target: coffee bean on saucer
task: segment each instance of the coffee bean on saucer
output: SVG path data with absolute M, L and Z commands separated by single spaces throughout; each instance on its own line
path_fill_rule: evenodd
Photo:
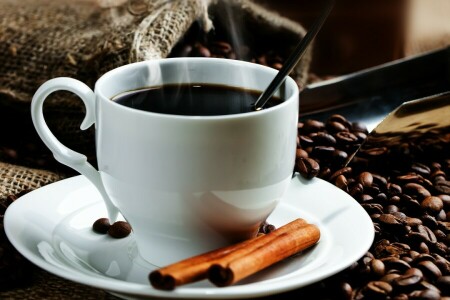
M 111 237 L 119 239 L 120 238 L 124 238 L 128 236 L 131 232 L 132 229 L 128 222 L 122 221 L 117 221 L 111 225 L 108 231 L 108 233 Z
M 96 233 L 105 234 L 107 233 L 111 226 L 108 218 L 99 218 L 101 219 L 96 220 L 93 225 L 93 229 Z

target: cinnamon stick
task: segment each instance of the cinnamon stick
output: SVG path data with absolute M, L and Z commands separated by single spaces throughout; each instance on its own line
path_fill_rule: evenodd
M 292 222 L 281 227 L 267 234 L 236 244 L 221 248 L 183 260 L 151 272 L 149 275 L 149 280 L 152 286 L 157 289 L 168 290 L 172 290 L 177 286 L 201 280 L 206 278 L 208 270 L 212 264 L 219 262 L 230 262 L 257 249 L 262 246 L 273 241 L 282 235 L 306 225 L 306 221 L 302 219 L 297 219 Z
M 227 259 L 220 260 L 211 265 L 208 271 L 208 279 L 217 286 L 222 287 L 231 285 L 269 266 L 303 250 L 313 245 L 319 241 L 320 237 L 320 231 L 316 225 L 308 224 L 294 230 L 285 232 L 272 241 L 264 244 L 258 242 L 258 246 L 250 252 L 238 257 L 231 261 Z

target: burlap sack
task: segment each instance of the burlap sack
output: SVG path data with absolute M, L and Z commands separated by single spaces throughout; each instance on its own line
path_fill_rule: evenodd
M 33 190 L 45 185 L 62 179 L 62 176 L 45 170 L 33 169 L 15 165 L 0 162 L 0 201 L 4 201 L 9 195 L 17 195 L 25 191 Z
M 3 222 L 4 213 L 7 207 L 20 196 L 30 191 L 50 183 L 61 179 L 60 175 L 43 170 L 31 169 L 6 163 L 0 162 L 0 291 L 10 288 L 20 286 L 30 282 L 32 278 L 34 268 L 31 263 L 21 256 L 8 241 L 4 231 Z M 0 299 L 7 299 L 3 297 L 0 292 Z
M 0 0 L 0 125 L 9 126 L 11 131 L 18 132 L 12 137 L 31 139 L 35 133 L 29 121 L 21 121 L 29 116 L 29 107 L 32 96 L 39 86 L 48 79 L 60 76 L 66 76 L 78 79 L 93 87 L 95 81 L 106 71 L 125 64 L 144 60 L 167 57 L 174 47 L 194 23 L 198 23 L 206 31 L 211 31 L 221 19 L 225 6 L 232 16 L 238 16 L 243 20 L 240 26 L 257 46 L 261 44 L 276 45 L 286 51 L 291 50 L 304 34 L 304 29 L 299 25 L 247 0 L 222 0 L 218 1 L 204 0 L 80 0 L 76 1 L 64 0 Z M 45 102 L 44 111 L 49 126 L 58 138 L 76 150 L 93 149 L 93 131 L 82 134 L 78 128 L 84 116 L 82 103 L 73 95 L 63 92 L 56 92 Z M 306 74 L 308 70 L 310 53 L 308 53 L 292 74 L 298 82 L 305 82 Z

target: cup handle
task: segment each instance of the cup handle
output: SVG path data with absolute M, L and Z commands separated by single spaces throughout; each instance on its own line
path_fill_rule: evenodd
M 109 218 L 111 222 L 116 221 L 118 214 L 118 209 L 112 202 L 107 194 L 101 179 L 100 174 L 87 160 L 86 156 L 78 152 L 72 150 L 62 144 L 52 133 L 44 120 L 43 109 L 43 104 L 46 98 L 52 93 L 59 90 L 69 91 L 80 97 L 86 108 L 86 115 L 80 127 L 83 130 L 85 130 L 95 123 L 95 93 L 85 84 L 72 78 L 60 77 L 45 82 L 36 92 L 33 97 L 31 104 L 31 112 L 32 120 L 38 134 L 47 147 L 51 150 L 54 156 L 57 161 L 72 168 L 84 176 L 91 181 L 100 193 L 105 203 Z

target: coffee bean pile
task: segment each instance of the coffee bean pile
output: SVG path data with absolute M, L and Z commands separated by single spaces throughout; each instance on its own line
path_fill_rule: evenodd
M 7 238 L 4 229 L 3 221 L 6 208 L 14 201 L 28 191 L 24 191 L 18 196 L 10 195 L 5 199 L 0 201 L 0 291 L 13 288 L 27 285 L 30 284 L 33 277 L 29 275 L 32 274 L 34 269 L 34 265 L 24 258 L 12 245 Z
M 283 66 L 284 58 L 279 54 L 273 51 L 269 51 L 265 53 L 251 52 L 248 46 L 239 47 L 239 50 L 235 50 L 230 43 L 221 40 L 217 41 L 211 41 L 188 43 L 177 46 L 172 55 L 175 57 L 202 57 L 225 58 L 242 60 L 252 62 L 271 67 L 278 70 Z
M 298 296 L 313 296 L 317 299 L 450 299 L 450 186 L 447 174 L 450 174 L 450 136 L 448 128 L 421 133 L 416 131 L 407 134 L 393 133 L 367 138 L 367 130 L 360 124 L 350 122 L 340 115 L 333 115 L 325 122 L 310 119 L 298 123 L 298 143 L 296 169 L 305 178 L 319 177 L 329 181 L 353 196 L 369 214 L 373 222 L 376 235 L 373 245 L 365 255 L 346 270 L 328 279 L 292 293 Z M 346 164 L 363 141 L 367 141 L 351 161 Z
M 249 45 L 244 45 L 240 42 L 235 45 L 222 31 L 219 26 L 212 33 L 205 34 L 198 24 L 193 24 L 182 40 L 176 45 L 169 55 L 169 57 L 208 57 L 234 59 L 256 63 L 278 69 L 282 67 L 285 60 L 285 54 L 274 49 L 273 45 L 265 46 L 252 47 Z

